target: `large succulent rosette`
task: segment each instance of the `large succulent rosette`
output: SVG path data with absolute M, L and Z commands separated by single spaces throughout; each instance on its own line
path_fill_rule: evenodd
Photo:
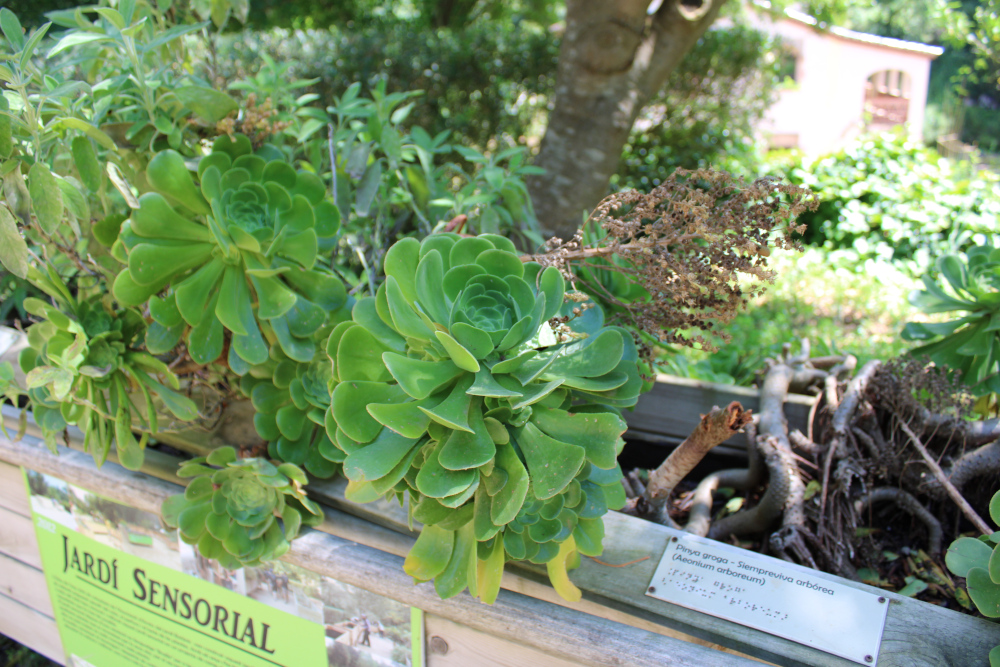
M 145 174 L 153 191 L 140 196 L 140 205 L 123 225 L 116 254 L 129 265 L 115 280 L 114 295 L 124 305 L 140 305 L 149 300 L 153 321 L 147 336 L 152 350 L 169 349 L 183 338 L 194 361 L 207 364 L 222 355 L 226 329 L 231 333 L 228 363 L 241 376 L 250 366 L 267 362 L 269 345 L 276 343 L 289 358 L 308 363 L 316 353 L 315 332 L 326 322 L 327 314 L 343 305 L 346 296 L 343 284 L 331 271 L 316 264 L 320 239 L 331 237 L 340 228 L 339 210 L 326 197 L 322 180 L 312 173 L 294 170 L 272 146 L 254 153 L 245 135 L 217 139 L 211 153 L 198 160 L 197 185 L 182 156 L 171 150 L 162 151 L 150 161 Z M 169 286 L 164 298 L 154 296 Z
M 566 577 L 566 567 L 578 553 L 598 555 L 603 537 L 602 514 L 625 503 L 617 460 L 626 426 L 617 409 L 635 404 L 642 383 L 632 336 L 619 329 L 604 326 L 599 314 L 572 320 L 555 331 L 549 322 L 564 309 L 564 279 L 557 269 L 522 262 L 509 240 L 491 234 L 469 239 L 443 233 L 422 240 L 405 239 L 392 246 L 385 257 L 386 280 L 375 295 L 356 302 L 352 321 L 339 324 L 328 338 L 327 351 L 333 362 L 333 393 L 326 426 L 332 440 L 346 455 L 344 466 L 349 496 L 359 500 L 409 494 L 413 516 L 425 526 L 404 567 L 416 580 L 433 580 L 443 598 L 467 588 L 488 603 L 496 597 L 505 560 L 517 559 L 548 564 L 553 583 L 567 598 L 579 594 Z

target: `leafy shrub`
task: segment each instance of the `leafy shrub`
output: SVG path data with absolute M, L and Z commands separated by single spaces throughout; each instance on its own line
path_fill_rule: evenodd
M 310 90 L 325 104 L 330 104 L 338 92 L 357 82 L 362 85 L 361 95 L 370 95 L 385 80 L 387 93 L 423 90 L 424 102 L 412 111 L 406 125 L 423 127 L 432 137 L 447 130 L 461 143 L 484 150 L 497 137 L 506 137 L 508 142 L 518 142 L 545 107 L 546 98 L 554 87 L 558 42 L 548 31 L 530 23 L 487 22 L 468 25 L 461 31 L 427 29 L 408 21 L 388 20 L 379 22 L 305 30 L 273 30 L 230 37 L 220 40 L 218 77 L 228 82 L 256 75 L 261 67 L 261 53 L 284 65 L 288 78 L 311 80 Z
M 967 180 L 957 176 L 950 162 L 899 134 L 884 134 L 857 141 L 837 153 L 812 162 L 806 161 L 791 170 L 791 180 L 812 190 L 820 202 L 819 208 L 798 218 L 806 227 L 804 242 L 828 249 L 851 249 L 859 261 L 870 259 L 891 261 L 908 268 L 913 275 L 921 275 L 936 257 L 965 249 L 986 235 L 995 234 L 1000 228 L 1000 178 L 985 171 Z

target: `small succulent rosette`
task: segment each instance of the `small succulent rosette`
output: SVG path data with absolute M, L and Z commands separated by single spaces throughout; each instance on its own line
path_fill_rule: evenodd
M 255 411 L 254 424 L 256 431 L 268 444 L 268 453 L 271 458 L 301 466 L 316 477 L 326 479 L 342 472 L 341 464 L 346 456 L 343 451 L 333 445 L 325 429 L 325 417 L 330 404 L 329 382 L 332 376 L 329 360 L 320 354 L 312 363 L 304 364 L 287 358 L 277 349 L 271 353 L 281 359 L 268 365 L 252 368 L 240 381 L 240 389 L 251 401 Z
M 178 472 L 179 477 L 192 478 L 184 493 L 170 497 L 163 503 L 162 512 L 166 524 L 178 527 L 180 536 L 186 543 L 195 545 L 203 557 L 216 560 L 226 569 L 237 569 L 243 566 L 257 566 L 262 562 L 278 558 L 286 552 L 303 525 L 316 526 L 323 520 L 323 509 L 307 498 L 302 488 L 308 482 L 305 473 L 294 464 L 284 463 L 276 466 L 262 458 L 239 459 L 233 447 L 220 447 L 206 457 L 197 457 L 186 462 Z
M 617 409 L 634 405 L 642 385 L 634 339 L 621 329 L 604 326 L 598 310 L 563 324 L 554 319 L 564 311 L 564 280 L 558 269 L 522 261 L 509 239 L 489 234 L 466 239 L 454 234 L 436 234 L 422 240 L 404 239 L 390 248 L 385 259 L 386 280 L 375 295 L 356 302 L 352 320 L 335 326 L 326 344 L 333 368 L 333 391 L 326 426 L 332 442 L 344 452 L 349 497 L 362 502 L 386 495 L 409 496 L 412 515 L 425 526 L 404 567 L 416 580 L 431 580 L 444 598 L 466 589 L 489 603 L 497 596 L 504 562 L 514 559 L 548 564 L 551 580 L 566 598 L 579 595 L 565 573 L 578 554 L 599 555 L 603 536 L 602 514 L 625 503 L 617 457 L 626 425 Z
M 146 341 L 155 352 L 171 350 L 183 337 L 192 358 L 203 365 L 218 359 L 225 348 L 224 329 L 231 333 L 227 363 L 239 376 L 251 366 L 267 362 L 269 348 L 276 343 L 289 358 L 308 363 L 317 351 L 314 334 L 347 299 L 343 283 L 331 270 L 316 264 L 321 240 L 331 238 L 340 227 L 340 212 L 326 197 L 324 182 L 312 172 L 294 170 L 274 147 L 266 146 L 255 153 L 245 135 L 217 138 L 211 152 L 197 163 L 197 186 L 183 155 L 168 149 L 152 158 L 145 173 L 152 190 L 142 195 L 111 252 L 128 266 L 116 278 L 112 292 L 121 304 L 135 306 L 149 301 L 152 323 Z

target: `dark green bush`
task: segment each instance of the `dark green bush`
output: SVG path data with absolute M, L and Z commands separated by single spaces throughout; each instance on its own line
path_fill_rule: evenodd
M 899 134 L 884 134 L 859 140 L 838 152 L 814 162 L 803 161 L 790 170 L 791 181 L 815 191 L 821 203 L 818 209 L 801 215 L 798 223 L 808 226 L 804 236 L 805 243 L 831 250 L 847 249 L 856 253 L 859 261 L 868 259 L 891 260 L 918 276 L 940 255 L 963 250 L 976 242 L 976 235 L 996 234 L 1000 227 L 1000 178 L 986 171 L 968 177 L 958 173 L 950 161 Z
M 461 31 L 424 29 L 418 24 L 402 21 L 391 21 L 366 25 L 348 25 L 327 30 L 278 30 L 228 37 L 219 44 L 220 77 L 229 81 L 255 74 L 261 63 L 261 52 L 288 66 L 288 78 L 315 79 L 309 90 L 319 95 L 323 106 L 355 82 L 361 82 L 363 95 L 370 94 L 380 80 L 387 80 L 387 93 L 414 90 L 424 90 L 424 98 L 406 120 L 406 127 L 421 126 L 432 136 L 450 129 L 453 141 L 484 148 L 495 138 L 504 137 L 511 143 L 521 141 L 543 108 L 554 83 L 559 40 L 533 24 L 477 23 Z

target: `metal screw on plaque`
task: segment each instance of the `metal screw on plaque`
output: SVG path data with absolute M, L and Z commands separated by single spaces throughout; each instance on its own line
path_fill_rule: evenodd
M 648 589 L 648 593 L 655 593 L 656 589 L 654 586 L 650 586 Z
M 865 661 L 870 663 L 871 662 L 873 661 L 873 657 L 870 655 L 866 655 L 864 658 Z
M 671 540 L 673 542 L 677 542 L 678 540 L 678 538 L 676 537 L 672 537 Z
M 446 640 L 439 636 L 432 636 L 430 640 L 430 651 L 435 654 L 443 655 L 447 654 L 449 650 L 449 646 Z
M 879 597 L 878 600 L 879 603 L 884 603 L 886 602 L 886 598 L 884 597 Z

